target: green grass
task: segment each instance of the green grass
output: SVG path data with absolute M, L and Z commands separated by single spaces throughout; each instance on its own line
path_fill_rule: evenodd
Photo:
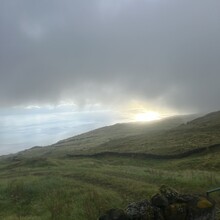
M 126 145 L 132 141 L 129 139 L 135 137 L 135 144 L 133 144 L 132 151 L 140 145 L 142 141 L 139 137 L 145 137 L 147 134 L 151 136 L 157 135 L 176 127 L 182 124 L 195 117 L 195 115 L 189 115 L 187 116 L 177 116 L 154 122 L 133 123 L 129 123 L 117 124 L 97 129 L 83 134 L 60 141 L 52 145 L 45 147 L 35 147 L 31 149 L 20 152 L 19 155 L 23 157 L 29 158 L 33 156 L 46 157 L 60 157 L 65 155 L 68 153 L 87 153 L 91 151 L 96 152 L 103 151 L 103 147 L 107 149 L 109 146 L 111 150 L 113 146 L 115 150 L 120 150 L 122 144 L 123 146 L 123 150 L 127 150 L 132 144 Z M 119 143 L 119 147 L 115 142 Z
M 158 191 L 159 187 L 164 184 L 175 188 L 182 193 L 193 193 L 204 194 L 208 190 L 220 186 L 220 149 L 215 149 L 180 159 L 165 160 L 153 159 L 143 159 L 115 156 L 108 156 L 96 158 L 89 157 L 71 158 L 67 154 L 91 154 L 105 151 L 126 152 L 140 152 L 160 154 L 175 154 L 187 151 L 191 149 L 220 143 L 220 113 L 216 112 L 186 124 L 185 117 L 167 119 L 150 124 L 146 123 L 142 124 L 133 123 L 127 124 L 119 124 L 99 129 L 61 141 L 53 145 L 44 148 L 38 147 L 1 158 L 0 163 L 0 219 L 7 220 L 66 220 L 70 219 L 85 220 L 96 220 L 98 216 L 106 210 L 112 208 L 124 208 L 131 202 L 149 198 Z M 216 193 L 211 196 L 217 201 L 218 207 L 220 204 L 220 193 Z
M 155 193 L 161 185 L 165 184 L 175 188 L 182 192 L 205 193 L 206 190 L 219 186 L 220 182 L 220 176 L 219 172 L 208 168 L 198 169 L 191 169 L 187 164 L 202 157 L 196 157 L 178 160 L 141 160 L 125 158 L 120 158 L 108 157 L 100 159 L 83 158 L 73 159 L 49 159 L 42 162 L 40 158 L 35 158 L 34 166 L 28 160 L 24 159 L 19 163 L 18 161 L 11 162 L 10 169 L 6 162 L 0 164 L 0 219 L 21 219 L 19 220 L 34 219 L 72 219 L 85 220 L 87 219 L 96 220 L 99 215 L 107 209 L 117 207 L 124 208 L 130 202 L 139 200 L 149 198 Z M 215 198 L 220 202 L 220 196 L 216 193 Z
M 171 117 L 160 121 L 149 123 L 136 123 L 118 124 L 102 128 L 60 141 L 53 145 L 45 147 L 36 147 L 19 153 L 17 156 L 29 158 L 38 156 L 41 157 L 52 158 L 62 157 L 68 154 L 92 154 L 105 151 L 124 152 L 138 152 L 158 154 L 176 154 L 197 148 L 204 147 L 220 143 L 220 113 L 218 112 L 194 120 L 190 122 L 186 121 L 194 116 Z

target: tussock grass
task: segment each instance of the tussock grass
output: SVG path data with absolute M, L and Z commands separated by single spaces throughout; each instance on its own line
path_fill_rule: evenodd
M 143 199 L 148 198 L 154 194 L 162 184 L 166 184 L 177 189 L 182 192 L 205 193 L 206 190 L 219 186 L 220 182 L 220 176 L 219 172 L 208 169 L 190 169 L 187 165 L 184 169 L 184 165 L 189 164 L 192 158 L 177 160 L 140 160 L 134 159 L 109 157 L 101 159 L 84 158 L 72 159 L 54 159 L 46 166 L 33 166 L 30 168 L 29 164 L 23 163 L 8 170 L 8 166 L 4 163 L 0 164 L 0 179 L 0 219 L 7 219 L 19 220 L 58 219 L 74 219 L 83 220 L 90 219 L 95 220 L 104 210 L 116 207 L 124 208 L 130 202 Z M 220 196 L 216 193 L 215 199 L 220 202 Z M 178 167 L 182 164 L 181 171 Z M 54 166 L 54 164 L 59 164 L 59 166 Z
M 104 151 L 127 152 L 140 152 L 162 154 L 176 154 L 200 147 L 204 147 L 220 143 L 220 113 L 218 112 L 188 123 L 183 118 L 174 118 L 153 124 L 119 124 L 99 129 L 65 140 L 44 148 L 36 147 L 13 156 L 3 157 L 0 161 L 0 219 L 9 220 L 66 220 L 70 219 L 85 220 L 96 220 L 99 215 L 107 209 L 114 208 L 124 208 L 131 202 L 148 198 L 158 191 L 159 187 L 164 184 L 171 186 L 182 192 L 204 194 L 208 190 L 220 186 L 220 150 L 216 149 L 180 159 L 143 159 L 109 156 L 94 158 L 69 158 L 66 154 L 85 154 L 98 153 Z M 216 193 L 211 196 L 220 204 L 220 194 Z

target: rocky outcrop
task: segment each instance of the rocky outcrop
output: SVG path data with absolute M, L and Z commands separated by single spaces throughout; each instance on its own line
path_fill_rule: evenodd
M 211 199 L 205 196 L 197 195 L 185 194 L 181 194 L 172 188 L 165 186 L 161 186 L 159 193 L 153 196 L 150 201 L 146 200 L 136 202 L 129 204 L 125 210 L 117 209 L 112 209 L 108 211 L 98 219 L 101 220 L 215 220 L 215 202 Z

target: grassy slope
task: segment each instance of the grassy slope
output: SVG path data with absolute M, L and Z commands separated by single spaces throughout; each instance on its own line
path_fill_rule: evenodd
M 189 141 L 194 137 L 201 146 L 208 136 L 211 140 L 218 141 L 219 135 L 217 127 L 220 123 L 219 113 L 215 113 L 180 126 L 176 129 L 167 130 L 169 122 L 162 130 L 160 126 L 151 128 L 144 125 L 138 126 L 134 124 L 126 125 L 126 129 L 121 124 L 97 130 L 72 138 L 68 139 L 50 147 L 44 148 L 36 148 L 5 159 L 0 161 L 0 218 L 7 220 L 33 220 L 60 219 L 95 220 L 100 213 L 107 209 L 114 207 L 119 207 L 123 208 L 130 202 L 141 199 L 148 198 L 157 191 L 160 185 L 165 184 L 173 187 L 182 192 L 204 193 L 208 189 L 219 187 L 220 181 L 220 151 L 218 150 L 207 152 L 181 159 L 165 160 L 155 160 L 151 159 L 147 160 L 115 157 L 91 158 L 69 158 L 65 156 L 67 152 L 81 152 L 75 149 L 78 143 L 86 146 L 83 152 L 97 152 L 104 149 L 104 147 L 116 150 L 127 150 L 127 145 L 132 138 L 134 141 L 130 147 L 135 146 L 131 149 L 135 151 L 140 151 L 140 142 L 146 143 L 146 136 L 149 135 L 157 143 L 163 144 L 162 147 L 155 144 L 155 153 L 159 149 L 164 148 L 162 153 L 166 153 L 169 149 L 174 149 L 175 145 L 179 139 Z M 214 196 L 218 203 L 220 202 L 220 196 L 217 192 Z M 127 141 L 127 144 L 122 141 L 120 148 L 116 145 L 122 140 Z M 201 134 L 207 134 L 204 140 Z M 105 144 L 98 148 L 95 147 L 101 144 Z M 133 136 L 124 137 L 128 134 Z M 116 138 L 110 141 L 109 138 Z M 125 135 L 120 139 L 117 138 Z
M 194 148 L 204 147 L 219 143 L 220 143 L 220 112 L 215 112 L 187 123 L 171 129 L 154 133 L 148 133 L 117 139 L 111 140 L 97 147 L 89 150 L 91 153 L 103 151 L 131 152 L 145 152 L 159 154 L 175 154 L 187 151 Z
M 176 127 L 186 122 L 195 117 L 195 115 L 191 115 L 187 116 L 177 116 L 168 118 L 160 121 L 154 122 L 148 123 L 150 122 L 142 123 L 130 123 L 118 124 L 97 129 L 83 134 L 60 141 L 58 143 L 51 145 L 47 147 L 35 147 L 29 150 L 23 151 L 18 154 L 23 157 L 39 156 L 49 157 L 47 156 L 54 157 L 59 157 L 67 154 L 68 153 L 83 153 L 83 152 L 87 153 L 91 150 L 93 152 L 97 150 L 99 151 L 99 146 L 103 146 L 105 144 L 111 143 L 111 141 L 119 140 L 119 143 L 122 138 L 129 141 L 131 137 L 135 136 L 137 139 L 141 136 L 145 136 L 146 134 L 150 135 L 162 133 L 168 130 Z M 92 150 L 94 148 L 95 150 Z
M 104 151 L 125 152 L 140 152 L 160 154 L 175 154 L 187 151 L 196 148 L 209 146 L 220 142 L 220 112 L 215 112 L 203 117 L 195 119 L 189 122 L 186 121 L 194 117 L 192 116 L 173 117 L 152 123 L 136 123 L 118 124 L 102 128 L 61 141 L 53 145 L 46 147 L 37 147 L 21 152 L 19 155 L 23 157 L 39 156 L 61 157 L 67 154 L 91 154 Z
M 212 159 L 218 160 L 219 165 L 220 152 L 212 154 L 196 156 L 179 160 L 142 160 L 121 158 L 107 157 L 98 159 L 86 158 L 70 159 L 66 158 L 60 159 L 51 158 L 43 159 L 37 158 L 34 160 L 28 159 L 5 161 L 0 164 L 0 196 L 0 215 L 1 219 L 19 219 L 23 220 L 28 219 L 61 219 L 95 220 L 100 213 L 107 209 L 114 207 L 119 207 L 123 208 L 130 202 L 146 198 L 148 198 L 157 191 L 160 185 L 165 184 L 174 187 L 182 192 L 204 193 L 208 189 L 218 187 L 220 180 L 219 167 L 212 168 Z M 216 194 L 215 198 L 219 201 L 220 197 Z M 206 166 L 209 160 L 211 166 Z

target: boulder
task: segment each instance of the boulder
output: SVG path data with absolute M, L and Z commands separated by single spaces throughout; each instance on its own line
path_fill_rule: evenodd
M 188 214 L 187 219 L 192 220 L 214 220 L 215 218 L 215 202 L 211 199 L 204 196 L 195 196 L 195 198 L 188 202 L 187 206 L 188 208 Z
M 150 201 L 144 200 L 138 202 L 134 202 L 128 205 L 125 211 L 118 209 L 113 209 L 109 210 L 106 214 L 99 218 L 99 220 L 215 220 L 215 202 L 210 198 L 206 196 L 187 194 L 182 194 L 178 192 L 174 189 L 163 185 L 160 187 L 159 192 L 153 196 Z
M 211 220 L 215 218 L 215 202 L 209 198 L 204 196 L 195 195 L 187 194 L 182 194 L 178 192 L 174 189 L 170 187 L 164 185 L 159 188 L 160 193 L 153 196 L 151 200 L 151 204 L 160 208 L 163 214 L 165 220 Z
M 167 199 L 170 204 L 173 203 L 177 201 L 179 197 L 179 193 L 174 189 L 170 187 L 163 185 L 162 185 L 159 190 L 161 195 Z
M 167 207 L 169 205 L 169 201 L 168 200 L 165 196 L 158 193 L 154 195 L 151 199 L 151 204 L 154 206 L 161 208 Z
M 159 220 L 163 220 L 163 218 L 162 216 L 159 208 L 152 206 L 150 202 L 146 200 L 142 200 L 144 201 L 136 202 L 129 204 L 125 211 L 130 220 L 151 220 L 155 219 Z

